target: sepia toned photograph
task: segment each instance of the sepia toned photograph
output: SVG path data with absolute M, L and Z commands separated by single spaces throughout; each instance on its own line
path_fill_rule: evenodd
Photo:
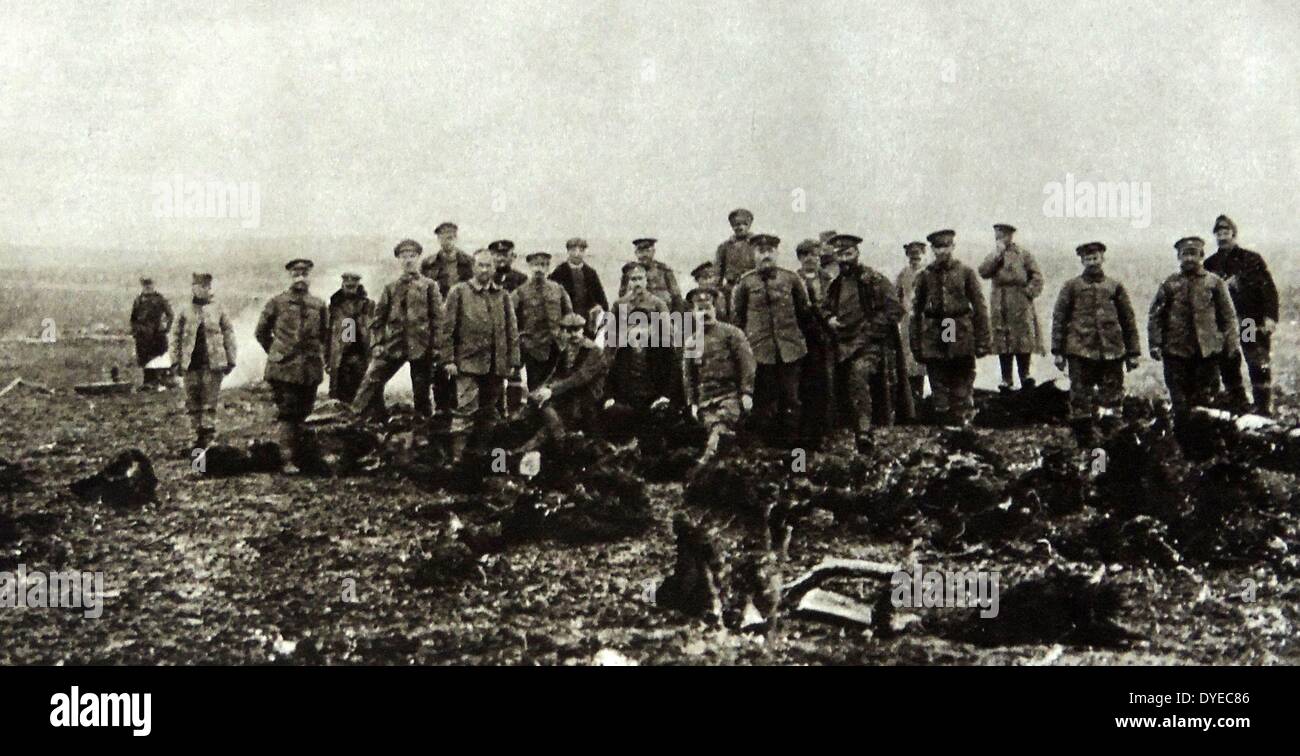
M 227 2 L 33 0 L 0 7 L 0 560 L 0 663 L 9 667 L 334 666 L 1288 666 L 1300 663 L 1300 386 L 1300 13 L 1285 0 L 1077 3 L 609 0 Z M 47 708 L 52 728 L 108 718 L 101 690 L 59 688 Z M 1211 701 L 1215 727 L 1250 727 L 1240 688 Z M 1095 725 L 1120 729 L 1119 715 L 1169 714 L 1157 685 Z M 120 719 L 148 731 L 133 700 Z

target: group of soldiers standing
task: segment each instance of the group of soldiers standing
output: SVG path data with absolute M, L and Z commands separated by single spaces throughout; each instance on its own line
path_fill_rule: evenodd
M 313 262 L 299 258 L 288 262 L 289 287 L 266 303 L 255 333 L 268 358 L 264 377 L 273 392 L 281 443 L 295 460 L 319 384 L 330 375 L 330 396 L 343 402 L 360 421 L 384 416 L 383 388 L 403 365 L 409 365 L 417 414 L 448 419 L 450 457 L 459 460 L 470 437 L 507 414 L 533 419 L 537 428 L 530 449 L 566 432 L 649 423 L 654 408 L 678 405 L 709 428 L 705 458 L 715 455 L 745 416 L 777 442 L 816 447 L 828 429 L 844 424 L 853 430 L 859 451 L 871 447 L 873 428 L 916 418 L 927 378 L 936 421 L 964 425 L 972 421 L 976 359 L 998 354 L 1004 391 L 1032 386 L 1031 356 L 1046 351 L 1035 308 L 1045 280 L 1031 253 L 1014 242 L 1014 226 L 994 225 L 995 250 L 974 269 L 954 258 L 956 232 L 945 228 L 925 237 L 934 259 L 925 265 L 926 241 L 905 243 L 906 264 L 892 281 L 860 260 L 861 237 L 831 231 L 797 245 L 795 268 L 780 266 L 780 238 L 751 231 L 754 214 L 740 208 L 728 216 L 734 234 L 691 273 L 697 284 L 683 298 L 672 268 L 655 259 L 656 239 L 636 239 L 613 303 L 585 257 L 588 244 L 579 237 L 566 242 L 567 259 L 553 267 L 549 251 L 529 252 L 526 273 L 514 268 L 514 243 L 501 239 L 471 254 L 457 246 L 457 226 L 449 222 L 437 226 L 438 249 L 427 257 L 418 241 L 403 240 L 393 250 L 402 272 L 371 301 L 358 274 L 347 273 L 328 303 L 308 293 Z M 1161 362 L 1176 416 L 1212 400 L 1221 380 L 1237 410 L 1249 408 L 1239 364 L 1245 356 L 1257 413 L 1271 413 L 1270 337 L 1278 318 L 1277 290 L 1261 256 L 1237 246 L 1234 222 L 1221 215 L 1213 226 L 1219 250 L 1206 261 L 1203 240 L 1193 236 L 1175 242 L 1180 270 L 1163 282 L 1149 310 L 1149 356 Z M 1069 374 L 1071 422 L 1081 443 L 1090 443 L 1097 414 L 1115 409 L 1123 397 L 1124 372 L 1137 366 L 1142 345 L 1125 286 L 1103 273 L 1106 245 L 1092 241 L 1077 248 L 1083 272 L 1063 285 L 1053 311 L 1050 346 L 1057 368 Z M 184 379 L 186 405 L 200 447 L 213 441 L 216 398 L 222 378 L 235 366 L 236 347 L 228 316 L 211 298 L 211 274 L 194 274 L 191 302 L 175 316 L 148 284 L 131 315 L 141 364 L 157 349 L 157 328 L 139 313 L 167 313 L 173 364 Z M 668 343 L 653 338 L 658 322 L 675 317 Z M 980 278 L 992 281 L 987 304 Z

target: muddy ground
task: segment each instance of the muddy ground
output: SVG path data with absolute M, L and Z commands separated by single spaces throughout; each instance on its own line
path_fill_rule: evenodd
M 1185 560 L 1175 566 L 1130 561 L 1072 560 L 1048 542 L 971 542 L 877 534 L 814 510 L 798 521 L 781 575 L 788 580 L 827 556 L 1001 571 L 1002 592 L 1054 569 L 1102 575 L 1123 600 L 1115 619 L 1129 639 L 1094 645 L 1072 641 L 990 646 L 952 640 L 946 629 L 970 612 L 962 609 L 916 609 L 919 620 L 896 634 L 785 616 L 771 638 L 723 629 L 651 604 L 651 591 L 673 568 L 672 517 L 680 511 L 716 529 L 724 553 L 753 546 L 754 531 L 735 515 L 684 504 L 682 483 L 648 484 L 653 524 L 641 535 L 611 542 L 575 546 L 527 541 L 469 556 L 455 540 L 453 521 L 472 528 L 491 519 L 463 498 L 419 488 L 391 469 L 369 476 L 330 479 L 264 474 L 214 480 L 194 474 L 187 451 L 190 433 L 177 391 L 87 399 L 71 393 L 70 384 L 94 376 L 96 364 L 127 364 L 129 345 L 64 342 L 53 345 L 5 345 L 4 383 L 17 374 L 52 386 L 53 396 L 20 388 L 0 399 L 0 456 L 17 465 L 29 482 L 0 494 L 0 569 L 103 571 L 108 598 L 97 621 L 65 609 L 0 609 L 0 664 L 42 664 L 575 664 L 616 657 L 642 664 L 1186 664 L 1290 664 L 1300 661 L 1295 639 L 1300 593 L 1293 562 L 1276 559 Z M 95 473 L 117 450 L 139 447 L 152 459 L 159 480 L 157 501 L 135 508 L 115 508 L 73 497 L 68 482 Z M 220 421 L 222 439 L 236 445 L 273 435 L 270 395 L 256 386 L 225 392 Z M 1013 467 L 1029 467 L 1045 448 L 1070 443 L 1065 428 L 1038 426 L 1016 431 L 979 430 L 979 440 Z M 881 433 L 877 458 L 901 460 L 936 437 L 935 428 L 905 426 Z M 852 453 L 841 436 L 829 448 L 808 458 L 808 472 Z M 874 594 L 861 583 L 842 581 L 832 586 L 872 603 Z M 1294 492 L 1294 478 L 1269 475 L 1274 490 Z M 755 450 L 755 464 L 786 459 L 780 452 Z M 1282 398 L 1294 418 L 1295 396 Z M 1284 511 L 1294 533 L 1295 507 Z

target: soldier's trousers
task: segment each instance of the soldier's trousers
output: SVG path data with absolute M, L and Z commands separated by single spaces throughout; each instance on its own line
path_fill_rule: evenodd
M 733 434 L 739 421 L 741 409 L 739 395 L 727 395 L 699 401 L 698 419 L 709 432 L 704 455 L 711 456 L 717 453 L 723 437 Z
M 368 367 L 368 360 L 362 355 L 350 355 L 342 358 L 330 377 L 329 392 L 330 397 L 349 404 L 354 400 Z
M 803 359 L 792 362 L 780 362 L 779 358 L 775 364 L 757 364 L 755 382 L 754 409 L 763 424 L 773 428 L 787 437 L 791 437 L 799 431 L 801 407 L 799 385 Z
M 219 390 L 225 374 L 221 370 L 189 370 L 183 374 L 184 394 L 184 405 L 194 431 L 198 435 L 204 433 L 211 434 L 215 432 Z
M 479 375 L 461 375 L 456 376 L 457 405 L 451 423 L 451 433 L 456 434 L 464 434 L 475 427 L 496 420 L 501 416 L 500 403 L 504 388 L 503 378 L 495 374 Z
M 1220 371 L 1224 386 L 1237 409 L 1243 409 L 1249 406 L 1247 399 L 1242 375 L 1241 364 L 1244 358 L 1251 383 L 1255 411 L 1260 414 L 1270 414 L 1272 407 L 1271 344 L 1271 334 L 1256 331 L 1254 341 L 1243 341 L 1241 345 L 1241 355 L 1232 358 L 1222 357 L 1220 361 Z
M 1123 401 L 1124 389 L 1124 370 L 1123 359 L 1099 360 L 1068 356 L 1067 367 L 1070 381 L 1069 402 L 1071 421 L 1093 419 L 1097 405 L 1118 410 Z
M 826 346 L 810 346 L 808 354 L 803 358 L 799 379 L 799 390 L 801 410 L 801 436 L 814 441 L 819 439 L 832 429 L 834 421 L 833 408 L 833 374 L 834 370 L 833 353 Z
M 358 415 L 383 410 L 383 390 L 387 383 L 408 361 L 404 358 L 393 358 L 382 356 L 371 360 L 353 402 L 353 409 Z M 432 415 L 431 391 L 432 376 L 434 365 L 428 357 L 417 360 L 409 360 L 413 394 L 413 404 L 417 413 L 427 416 Z
M 456 407 L 456 394 L 455 379 L 448 375 L 445 370 L 435 370 L 431 380 L 435 409 L 438 414 L 450 414 L 454 412 Z
M 541 386 L 554 370 L 558 362 L 560 351 L 553 346 L 545 359 L 538 359 L 526 352 L 522 356 L 523 366 L 526 372 L 527 387 L 530 392 Z
M 1221 358 L 1217 355 L 1206 357 L 1180 357 L 1165 355 L 1163 359 L 1163 372 L 1172 407 L 1176 418 L 1187 413 L 1193 406 L 1208 406 L 1212 400 L 1213 393 L 1218 384 L 1220 363 Z
M 270 384 L 276 409 L 276 417 L 279 428 L 279 442 L 283 451 L 291 462 L 297 465 L 303 465 L 301 437 L 303 420 L 309 415 L 314 407 L 318 383 L 303 384 L 272 380 Z
M 852 411 L 853 429 L 858 432 L 864 432 L 870 429 L 874 422 L 883 426 L 893 425 L 895 401 L 892 393 L 895 382 L 892 378 L 894 361 L 884 356 L 860 354 L 838 363 L 836 385 L 846 394 Z
M 974 414 L 973 385 L 976 376 L 974 356 L 945 359 L 933 359 L 926 363 L 928 377 L 930 382 L 933 401 L 933 409 L 937 415 L 951 414 L 956 420 L 963 421 L 972 419 Z
M 1013 361 L 1023 388 L 1024 381 L 1030 377 L 1031 361 L 1031 354 L 1027 353 L 998 354 L 1002 383 L 1009 385 L 1013 382 Z
M 303 384 L 272 380 L 270 384 L 273 398 L 276 408 L 276 421 L 299 423 L 309 415 L 314 407 L 318 387 L 319 383 Z

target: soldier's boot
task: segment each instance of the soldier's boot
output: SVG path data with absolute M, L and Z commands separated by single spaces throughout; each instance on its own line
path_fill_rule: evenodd
M 285 464 L 282 470 L 287 474 L 297 474 L 301 472 L 300 457 L 300 447 L 299 432 L 296 424 L 286 421 L 278 421 L 277 426 L 277 437 Z
M 1273 413 L 1273 394 L 1271 386 L 1259 385 L 1253 387 L 1253 391 L 1255 396 L 1255 413 L 1267 417 L 1271 417 Z

